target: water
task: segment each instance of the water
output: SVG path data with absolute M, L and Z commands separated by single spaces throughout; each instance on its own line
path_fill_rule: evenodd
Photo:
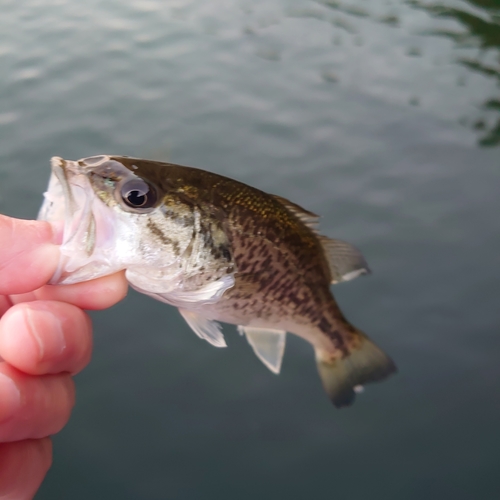
M 309 345 L 294 337 L 289 339 L 282 372 L 278 378 L 265 369 L 230 325 L 225 330 L 229 349 L 216 349 L 196 338 L 174 309 L 133 293 L 120 305 L 95 315 L 95 350 L 92 364 L 77 378 L 78 402 L 69 425 L 55 439 L 55 463 L 36 499 L 232 499 L 317 498 L 407 500 L 427 498 L 499 499 L 500 334 L 500 230 L 500 91 L 500 9 L 497 1 L 388 1 L 170 0 L 100 1 L 2 0 L 0 8 L 0 212 L 23 218 L 35 217 L 47 180 L 51 155 L 76 158 L 105 152 L 162 159 L 209 169 L 289 198 L 322 216 L 323 233 L 349 240 L 363 250 L 375 274 L 333 289 L 346 315 L 397 360 L 401 373 L 385 383 L 367 388 L 352 408 L 336 412 L 322 392 Z

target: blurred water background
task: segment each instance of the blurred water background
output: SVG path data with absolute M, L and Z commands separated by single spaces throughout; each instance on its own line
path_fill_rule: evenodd
M 349 499 L 500 499 L 500 360 L 500 2 L 493 0 L 351 0 L 87 0 L 0 0 L 0 212 L 16 217 L 35 218 L 49 175 L 49 159 L 53 154 L 73 159 L 103 153 L 154 158 L 209 169 L 281 195 L 321 215 L 323 233 L 350 241 L 362 249 L 375 274 L 333 288 L 345 314 L 389 352 L 399 365 L 399 375 L 382 384 L 368 387 L 352 408 L 335 411 L 321 389 L 310 346 L 296 337 L 289 338 L 281 376 L 275 377 L 260 363 L 232 326 L 224 327 L 229 349 L 215 349 L 195 336 L 174 309 L 132 292 L 123 303 L 95 317 L 95 351 L 92 363 L 77 379 L 78 401 L 70 423 L 55 439 L 55 462 L 36 499 Z

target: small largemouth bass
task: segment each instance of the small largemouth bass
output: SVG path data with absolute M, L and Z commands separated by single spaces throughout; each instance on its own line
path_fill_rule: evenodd
M 61 259 L 51 284 L 69 284 L 93 279 L 125 269 L 128 282 L 138 291 L 178 308 L 182 316 L 197 335 L 218 347 L 226 346 L 218 321 L 235 324 L 248 341 L 258 358 L 274 373 L 279 373 L 285 346 L 286 331 L 300 336 L 313 346 L 320 376 L 327 393 L 336 407 L 343 407 L 352 403 L 359 388 L 369 382 L 381 380 L 396 371 L 394 363 L 383 351 L 345 319 L 331 293 L 330 284 L 348 280 L 370 271 L 359 250 L 347 243 L 320 235 L 317 229 L 318 217 L 286 199 L 266 193 L 234 180 L 195 168 L 134 158 L 102 155 L 74 161 L 52 158 L 52 174 L 38 218 L 52 222 L 62 240 Z

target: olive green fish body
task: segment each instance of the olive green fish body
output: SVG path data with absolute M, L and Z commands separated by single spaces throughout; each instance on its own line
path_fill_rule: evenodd
M 218 214 L 228 235 L 227 251 L 231 251 L 236 269 L 234 286 L 227 290 L 219 302 L 207 308 L 207 314 L 218 320 L 240 325 L 277 326 L 287 324 L 287 331 L 306 337 L 308 341 L 338 354 L 349 351 L 349 346 L 356 343 L 349 334 L 341 334 L 348 324 L 339 309 L 330 291 L 331 273 L 321 242 L 317 234 L 285 206 L 283 202 L 313 219 L 315 215 L 288 201 L 266 193 L 237 181 L 198 169 L 169 164 L 164 164 L 169 171 L 168 176 L 162 177 L 153 165 L 136 162 L 138 175 L 143 174 L 145 178 L 197 206 L 202 208 L 205 213 Z M 311 324 L 316 327 L 315 334 L 311 334 Z

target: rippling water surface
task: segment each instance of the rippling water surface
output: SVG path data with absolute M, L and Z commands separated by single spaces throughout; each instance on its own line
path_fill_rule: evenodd
M 35 217 L 48 177 L 51 155 L 73 158 L 108 153 L 155 158 L 206 168 L 289 198 L 322 216 L 323 232 L 351 241 L 363 250 L 375 274 L 335 288 L 336 297 L 349 318 L 382 345 L 397 361 L 401 373 L 385 383 L 369 387 L 352 408 L 336 412 L 322 392 L 310 346 L 295 337 L 289 339 L 282 373 L 278 378 L 266 370 L 231 326 L 225 328 L 229 349 L 216 349 L 196 338 L 174 309 L 133 293 L 120 305 L 95 315 L 95 353 L 90 367 L 77 378 L 78 402 L 69 426 L 55 438 L 55 463 L 37 499 L 286 499 L 320 498 L 397 500 L 499 498 L 500 330 L 500 8 L 496 0 L 388 1 L 170 0 L 100 1 L 2 0 L 0 22 L 0 212 L 24 218 Z

